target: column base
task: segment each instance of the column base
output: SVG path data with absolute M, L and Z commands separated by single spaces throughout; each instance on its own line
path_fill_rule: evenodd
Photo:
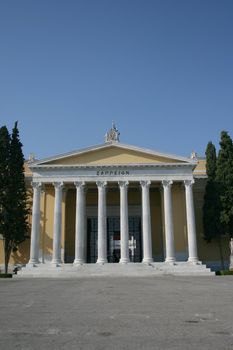
M 103 259 L 101 258 L 99 259 L 98 259 L 96 263 L 102 265 L 106 264 L 107 263 L 108 263 L 107 259 Z
M 26 267 L 31 268 L 32 267 L 36 267 L 40 264 L 39 260 L 33 260 L 35 259 L 31 260 L 30 260 L 26 266 Z
M 62 265 L 62 261 L 57 259 L 56 260 L 52 260 L 51 263 L 52 266 L 56 267 L 60 267 Z
M 121 264 L 128 264 L 129 263 L 129 259 L 127 258 L 121 258 L 119 262 Z
M 199 261 L 197 257 L 189 257 L 188 259 L 188 263 L 190 263 L 196 265 L 201 265 L 202 264 L 201 261 Z
M 85 264 L 84 260 L 80 259 L 75 259 L 73 263 L 74 266 L 79 266 Z
M 165 261 L 167 263 L 171 264 L 172 265 L 176 265 L 176 261 L 175 258 L 169 257 L 170 258 L 166 258 Z
M 142 263 L 148 264 L 153 263 L 153 258 L 144 258 L 142 261 Z

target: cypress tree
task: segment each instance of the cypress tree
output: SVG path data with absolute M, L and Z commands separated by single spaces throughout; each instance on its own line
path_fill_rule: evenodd
M 216 164 L 217 160 L 216 153 L 216 149 L 213 143 L 210 141 L 207 146 L 205 154 L 206 156 L 206 170 L 208 178 L 208 180 L 210 180 L 215 181 L 216 171 Z
M 7 236 L 10 229 L 10 224 L 9 211 L 10 207 L 9 194 L 10 174 L 9 170 L 10 150 L 10 136 L 6 126 L 0 127 L 0 233 L 4 244 L 5 260 L 6 263 L 6 256 L 9 254 L 6 254 L 6 247 L 8 244 Z
M 203 217 L 204 237 L 207 242 L 211 242 L 212 239 L 216 239 L 218 244 L 219 251 L 222 269 L 224 269 L 224 260 L 223 256 L 221 240 L 222 228 L 220 221 L 220 199 L 219 186 L 216 180 L 217 162 L 216 149 L 213 143 L 209 142 L 206 149 L 206 172 L 208 177 L 205 190 L 203 212 Z
M 0 159 L 0 168 L 2 171 L 0 175 L 1 178 L 0 183 L 0 198 L 2 190 L 3 196 L 1 207 L 4 215 L 1 215 L 1 224 L 0 228 L 4 242 L 5 264 L 5 273 L 7 273 L 10 256 L 12 252 L 17 250 L 20 243 L 24 241 L 27 237 L 28 226 L 27 221 L 27 201 L 24 174 L 24 159 L 22 151 L 22 145 L 20 141 L 18 128 L 16 122 L 13 129 L 11 138 L 6 128 L 7 127 L 0 128 L 4 130 L 0 134 L 0 154 L 2 154 L 2 150 L 5 150 L 5 157 L 4 152 Z
M 216 238 L 220 233 L 219 210 L 220 210 L 219 205 L 219 198 L 218 187 L 216 181 L 216 150 L 214 144 L 210 141 L 207 146 L 205 154 L 206 154 L 206 171 L 208 177 L 205 190 L 203 212 L 204 237 L 209 243 L 212 238 Z
M 232 140 L 226 131 L 222 131 L 221 134 L 220 144 L 220 148 L 218 156 L 217 165 L 216 177 L 219 184 L 220 192 L 220 202 L 221 206 L 220 211 L 220 220 L 225 232 L 231 237 L 233 237 L 233 144 Z

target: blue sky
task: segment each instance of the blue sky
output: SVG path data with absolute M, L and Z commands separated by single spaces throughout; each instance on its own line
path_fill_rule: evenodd
M 19 120 L 19 129 L 26 159 L 31 151 L 39 158 L 50 156 L 104 142 L 104 135 L 114 120 L 121 134 L 121 142 L 169 153 L 187 156 L 194 149 L 200 156 L 204 155 L 207 142 L 211 139 L 217 146 L 221 130 L 227 130 L 233 138 L 233 0 L 38 0 L 0 0 L 0 125 L 6 125 L 11 130 L 15 120 Z

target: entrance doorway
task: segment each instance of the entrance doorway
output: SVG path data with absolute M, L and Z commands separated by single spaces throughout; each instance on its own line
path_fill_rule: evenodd
M 118 263 L 120 259 L 120 217 L 107 217 L 107 258 L 109 263 Z M 129 258 L 130 262 L 141 262 L 142 260 L 141 228 L 141 218 L 138 216 L 129 216 Z M 89 217 L 87 220 L 87 263 L 96 263 L 98 256 L 98 217 Z

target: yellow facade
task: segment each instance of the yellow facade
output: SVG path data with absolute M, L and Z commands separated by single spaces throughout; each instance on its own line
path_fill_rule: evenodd
M 100 167 L 106 165 L 120 165 L 167 164 L 186 163 L 183 159 L 151 152 L 137 150 L 137 149 L 118 146 L 102 147 L 57 157 L 40 163 L 41 165 L 46 164 L 46 166 L 95 165 Z M 205 160 L 200 158 L 193 170 L 193 174 L 195 181 L 193 188 L 196 224 L 198 253 L 199 259 L 213 267 L 219 265 L 220 257 L 218 242 L 206 243 L 203 237 L 202 211 L 206 178 L 205 165 Z M 164 205 L 161 187 L 161 183 L 157 181 L 152 181 L 150 188 L 150 203 L 151 219 L 152 241 L 152 253 L 155 261 L 164 261 L 165 251 Z M 187 229 L 185 199 L 185 193 L 182 181 L 175 181 L 172 187 L 172 203 L 175 250 L 177 260 L 187 260 L 188 255 L 187 246 Z M 54 207 L 55 192 L 52 184 L 44 184 L 41 197 L 40 206 L 41 215 L 40 220 L 40 257 L 41 263 L 51 259 L 53 247 Z M 62 259 L 68 263 L 67 257 L 74 257 L 75 237 L 75 225 L 76 193 L 75 186 L 69 184 L 63 193 L 62 204 L 62 232 L 61 241 Z M 128 203 L 130 210 L 141 207 L 141 196 L 140 183 L 136 181 L 134 183 L 130 183 L 128 191 Z M 20 245 L 19 250 L 11 256 L 10 265 L 28 263 L 30 252 L 30 239 L 27 239 L 24 243 Z M 119 208 L 120 202 L 120 196 L 118 183 L 113 181 L 110 185 L 107 194 L 107 207 L 115 208 Z M 87 187 L 86 200 L 86 206 L 91 209 L 97 207 L 98 203 L 98 195 L 97 188 L 94 182 L 90 182 Z M 29 163 L 25 163 L 25 175 L 29 193 L 31 197 L 30 206 L 32 206 L 32 190 L 31 186 L 32 174 Z M 229 255 L 228 241 L 227 237 L 222 239 L 222 249 L 225 262 L 227 263 Z M 0 244 L 0 264 L 4 264 L 3 243 L 1 239 Z M 31 223 L 31 217 L 29 217 L 29 223 Z

